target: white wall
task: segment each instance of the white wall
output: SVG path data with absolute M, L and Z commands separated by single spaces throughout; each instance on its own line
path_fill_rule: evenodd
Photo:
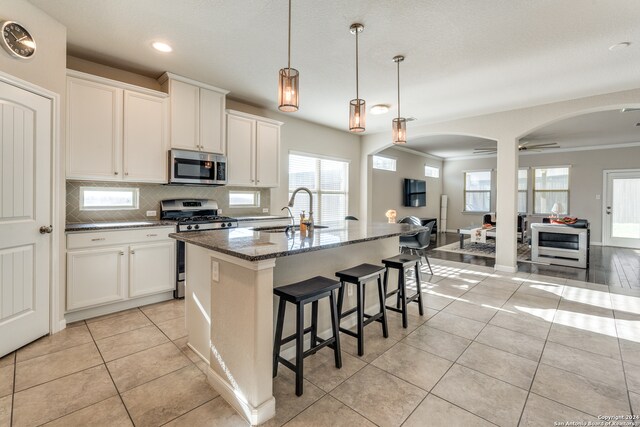
M 519 168 L 541 166 L 555 166 L 570 165 L 569 215 L 587 219 L 591 222 L 591 240 L 595 243 L 602 242 L 603 170 L 612 169 L 640 169 L 640 147 L 562 152 L 552 151 L 519 156 Z M 443 193 L 449 195 L 448 228 L 453 229 L 482 223 L 482 214 L 463 214 L 463 170 L 496 168 L 497 162 L 496 157 L 461 160 L 449 160 L 444 162 L 443 171 Z M 531 193 L 532 183 L 532 171 L 529 175 L 528 212 L 533 210 Z M 496 202 L 495 171 L 493 176 L 492 209 L 494 211 Z M 543 216 L 531 217 L 529 222 L 541 222 Z M 599 194 L 600 200 L 596 199 Z
M 396 172 L 374 169 L 372 171 L 373 182 L 372 207 L 372 218 L 373 222 L 387 222 L 385 214 L 388 209 L 396 209 L 398 219 L 407 216 L 430 217 L 439 218 L 440 196 L 442 192 L 442 175 L 438 178 L 425 178 L 424 171 L 424 165 L 440 168 L 442 173 L 442 161 L 428 158 L 417 153 L 415 154 L 405 151 L 392 148 L 388 148 L 377 154 L 396 159 Z M 403 182 L 404 178 L 420 179 L 426 181 L 427 189 L 427 202 L 425 207 L 403 207 Z

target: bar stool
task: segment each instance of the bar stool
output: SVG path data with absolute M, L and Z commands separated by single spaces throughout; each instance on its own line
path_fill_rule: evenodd
M 407 313 L 407 305 L 411 302 L 417 302 L 419 307 L 419 313 L 422 317 L 424 313 L 422 302 L 420 275 L 419 264 L 420 266 L 421 256 L 409 254 L 400 254 L 393 257 L 381 260 L 386 268 L 384 276 L 384 291 L 386 296 L 385 301 L 389 296 L 397 295 L 396 307 L 386 306 L 386 309 L 401 313 L 403 328 L 408 328 Z M 405 270 L 408 268 L 414 268 L 415 270 L 417 293 L 409 297 L 407 295 Z M 393 268 L 398 270 L 398 288 L 392 291 L 387 293 L 388 285 L 388 278 L 389 270 Z
M 357 332 L 353 332 L 345 328 L 340 327 L 339 330 L 346 334 L 357 338 L 358 342 L 358 356 L 364 355 L 364 326 L 378 320 L 382 325 L 383 337 L 388 338 L 387 316 L 386 318 L 384 291 L 382 280 L 382 276 L 386 269 L 377 265 L 367 264 L 360 264 L 360 265 L 337 272 L 336 275 L 341 281 L 341 285 L 338 296 L 338 315 L 340 320 L 345 317 L 357 312 Z M 372 315 L 364 313 L 365 307 L 365 282 L 377 279 L 380 310 L 378 313 Z M 344 299 L 345 287 L 345 283 L 355 284 L 357 291 L 357 299 L 356 306 L 343 313 L 342 311 Z
M 296 395 L 300 397 L 303 393 L 303 359 L 327 345 L 334 349 L 335 366 L 341 369 L 342 363 L 340 350 L 338 313 L 333 291 L 342 285 L 337 281 L 320 276 L 317 276 L 306 280 L 274 289 L 274 294 L 280 297 L 278 310 L 273 357 L 273 377 L 277 376 L 278 362 L 295 372 L 296 376 Z M 317 338 L 318 306 L 318 300 L 329 297 L 331 316 L 333 337 L 326 339 Z M 296 333 L 282 339 L 286 301 L 296 305 Z M 293 364 L 280 356 L 281 345 L 296 339 L 296 362 Z M 304 306 L 308 303 L 312 303 L 312 326 L 304 328 Z M 309 350 L 303 351 L 304 337 L 305 333 L 311 333 L 311 344 Z

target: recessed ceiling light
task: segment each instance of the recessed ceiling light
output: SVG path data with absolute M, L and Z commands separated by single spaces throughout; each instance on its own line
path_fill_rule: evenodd
M 389 105 L 383 104 L 380 104 L 372 106 L 370 110 L 371 114 L 377 115 L 386 114 L 389 110 Z
M 608 48 L 611 51 L 623 49 L 629 47 L 631 44 L 631 42 L 622 42 L 613 45 Z
M 161 42 L 154 42 L 152 45 L 153 48 L 161 52 L 167 53 L 172 51 L 173 50 L 171 46 L 165 43 Z

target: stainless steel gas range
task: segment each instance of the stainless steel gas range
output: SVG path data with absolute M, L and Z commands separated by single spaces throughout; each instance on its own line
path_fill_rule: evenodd
M 177 220 L 177 232 L 194 232 L 212 230 L 220 230 L 237 227 L 238 223 L 236 219 L 219 215 L 219 209 L 216 201 L 207 199 L 173 199 L 161 201 L 161 220 Z M 177 298 L 183 298 L 185 293 L 185 243 L 177 241 L 177 266 L 176 289 L 173 295 Z

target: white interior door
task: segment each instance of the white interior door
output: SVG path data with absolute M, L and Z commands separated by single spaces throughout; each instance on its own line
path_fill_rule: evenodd
M 51 100 L 0 81 L 0 338 L 0 357 L 40 337 L 49 333 L 50 244 L 51 204 Z M 44 225 L 43 234 L 39 231 Z
M 605 172 L 605 197 L 604 226 L 604 245 L 632 248 L 640 248 L 640 170 L 638 171 L 613 171 Z

